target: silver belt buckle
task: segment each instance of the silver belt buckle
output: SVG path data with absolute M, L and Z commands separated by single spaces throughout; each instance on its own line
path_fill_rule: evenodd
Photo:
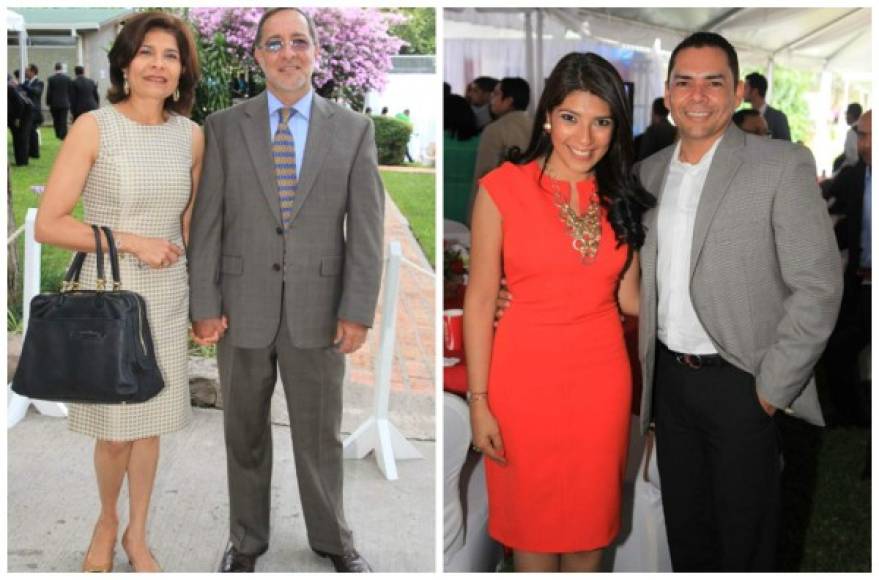
M 697 371 L 703 367 L 702 360 L 700 355 L 688 354 L 676 354 L 675 357 L 677 362 Z

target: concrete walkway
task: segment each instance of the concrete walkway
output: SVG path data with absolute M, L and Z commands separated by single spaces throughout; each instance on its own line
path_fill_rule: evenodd
M 406 263 L 401 269 L 401 288 L 389 418 L 423 455 L 424 459 L 398 462 L 399 480 L 385 481 L 372 456 L 345 462 L 345 511 L 359 550 L 379 572 L 433 572 L 435 565 L 435 499 L 434 279 Z M 8 572 L 78 572 L 98 513 L 98 500 L 92 465 L 93 440 L 67 431 L 65 419 L 42 417 L 32 412 L 7 434 L 8 448 Z M 159 469 L 150 517 L 150 533 L 152 549 L 166 572 L 211 572 L 217 569 L 228 535 L 228 504 L 221 410 L 194 409 L 194 424 L 181 432 L 163 436 Z M 274 469 L 271 548 L 258 562 L 257 572 L 301 571 L 332 572 L 330 561 L 315 556 L 308 547 L 299 499 L 282 388 L 277 388 L 273 402 Z M 373 367 L 379 337 L 372 331 L 365 347 L 349 359 L 344 392 L 343 436 L 371 415 L 374 392 Z M 404 257 L 426 271 L 431 269 L 401 214 L 388 196 L 384 236 L 401 242 Z M 127 520 L 127 493 L 124 489 L 119 506 L 122 532 Z M 118 546 L 115 563 L 118 571 L 131 570 Z
M 9 572 L 78 572 L 97 517 L 99 505 L 92 464 L 93 439 L 67 431 L 66 420 L 31 414 L 8 432 L 8 513 L 7 552 Z M 166 572 L 216 572 L 228 535 L 228 504 L 221 410 L 194 409 L 194 421 L 186 430 L 163 437 L 159 469 L 150 514 L 151 549 Z M 425 459 L 398 462 L 399 480 L 391 482 L 384 479 L 372 458 L 345 461 L 345 511 L 358 548 L 378 572 L 429 572 L 434 570 L 434 474 L 435 450 L 433 441 L 413 441 Z M 272 533 L 270 550 L 258 560 L 258 572 L 332 572 L 330 561 L 315 556 L 308 547 L 299 499 L 288 427 L 277 426 L 273 429 L 274 449 L 274 474 L 272 488 Z M 120 536 L 127 522 L 127 492 L 124 488 L 119 504 Z M 119 545 L 114 563 L 116 571 L 131 571 Z

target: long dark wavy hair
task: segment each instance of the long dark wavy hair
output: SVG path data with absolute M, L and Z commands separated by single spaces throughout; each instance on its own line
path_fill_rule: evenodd
M 633 249 L 641 248 L 645 233 L 641 221 L 642 213 L 656 204 L 655 198 L 637 183 L 632 170 L 634 159 L 631 113 L 623 82 L 617 71 L 608 61 L 593 53 L 572 52 L 563 57 L 552 70 L 539 101 L 529 145 L 523 153 L 511 151 L 510 158 L 514 163 L 525 164 L 544 156 L 547 164 L 553 152 L 552 140 L 543 127 L 553 110 L 573 91 L 587 91 L 609 104 L 614 125 L 613 137 L 607 152 L 594 168 L 600 202 L 608 211 L 608 218 L 619 244 L 626 243 Z M 540 173 L 542 179 L 545 164 Z

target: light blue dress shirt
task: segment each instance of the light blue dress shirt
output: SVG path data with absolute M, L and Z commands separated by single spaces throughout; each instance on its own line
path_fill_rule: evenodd
M 309 90 L 302 98 L 293 105 L 295 112 L 288 123 L 294 138 L 297 178 L 301 179 L 301 169 L 307 142 L 308 127 L 313 98 L 313 90 Z M 268 103 L 268 109 L 270 125 L 269 141 L 271 144 L 280 121 L 280 109 L 284 108 L 284 104 L 267 89 Z
M 871 211 L 872 207 L 871 192 L 871 167 L 867 165 L 865 176 L 865 183 L 863 195 L 863 213 L 861 235 L 861 245 L 860 262 L 859 266 L 867 269 L 871 268 L 871 232 L 872 226 Z

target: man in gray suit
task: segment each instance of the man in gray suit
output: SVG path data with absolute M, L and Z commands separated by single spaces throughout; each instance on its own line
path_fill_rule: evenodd
M 342 451 L 340 437 L 344 355 L 360 348 L 373 321 L 382 270 L 383 190 L 377 167 L 373 126 L 367 117 L 354 113 L 316 95 L 310 84 L 319 45 L 313 24 L 304 13 L 294 8 L 268 9 L 258 24 L 253 54 L 266 77 L 266 91 L 251 100 L 210 116 L 205 123 L 206 155 L 192 220 L 189 256 L 193 334 L 205 344 L 219 339 L 218 356 L 224 403 L 224 423 L 230 497 L 230 538 L 220 571 L 253 571 L 257 557 L 268 549 L 272 455 L 270 403 L 279 367 L 291 419 L 297 478 L 310 547 L 321 556 L 330 557 L 337 571 L 369 572 L 369 564 L 357 552 L 343 513 Z
M 695 33 L 680 43 L 671 54 L 665 99 L 680 134 L 679 142 L 642 161 L 636 170 L 643 186 L 658 198 L 658 209 L 645 215 L 647 235 L 641 254 L 642 276 L 639 343 L 644 390 L 640 415 L 642 431 L 655 419 L 657 454 L 670 550 L 674 571 L 774 570 L 780 478 L 779 446 L 773 416 L 777 409 L 817 425 L 823 424 L 812 372 L 836 320 L 842 289 L 841 265 L 828 213 L 816 184 L 814 159 L 807 149 L 791 143 L 746 135 L 731 123 L 732 114 L 743 98 L 736 52 L 726 40 L 714 33 Z

